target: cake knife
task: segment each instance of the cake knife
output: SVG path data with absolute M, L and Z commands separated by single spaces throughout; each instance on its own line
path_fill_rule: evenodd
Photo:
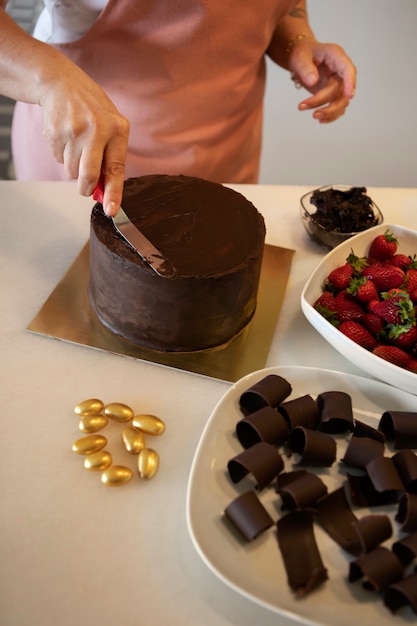
M 134 251 L 138 253 L 145 263 L 158 275 L 169 278 L 175 275 L 175 269 L 170 261 L 154 246 L 128 217 L 121 206 L 116 216 L 107 218 L 112 220 L 116 230 Z M 104 186 L 102 176 L 92 194 L 93 199 L 98 202 L 103 203 L 104 191 Z

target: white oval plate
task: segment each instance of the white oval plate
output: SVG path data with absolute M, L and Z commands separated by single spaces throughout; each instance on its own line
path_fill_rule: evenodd
M 377 235 L 389 230 L 399 239 L 399 252 L 412 256 L 417 253 L 417 232 L 402 226 L 382 224 L 353 237 L 338 246 L 326 255 L 313 272 L 305 285 L 301 295 L 301 307 L 304 314 L 313 327 L 338 351 L 349 360 L 369 375 L 373 376 L 410 393 L 417 394 L 417 374 L 403 369 L 384 360 L 358 345 L 340 332 L 317 311 L 312 307 L 322 291 L 322 286 L 330 271 L 343 264 L 352 250 L 359 257 L 365 256 L 371 242 Z
M 329 579 L 318 589 L 304 598 L 297 600 L 289 588 L 273 527 L 250 543 L 240 540 L 224 521 L 223 510 L 244 488 L 232 484 L 227 475 L 227 461 L 243 449 L 234 435 L 235 424 L 242 416 L 238 404 L 241 393 L 268 374 L 277 374 L 287 379 L 293 387 L 291 398 L 308 393 L 314 396 L 326 390 L 342 390 L 352 395 L 355 418 L 376 427 L 383 411 L 392 409 L 413 411 L 417 409 L 416 397 L 378 381 L 332 371 L 294 366 L 290 367 L 273 367 L 255 372 L 241 379 L 229 389 L 214 409 L 204 429 L 193 460 L 188 484 L 186 510 L 188 530 L 198 554 L 214 574 L 226 584 L 245 597 L 274 612 L 310 625 L 345 626 L 376 623 L 380 626 L 390 626 L 416 620 L 410 608 L 403 610 L 403 618 L 393 616 L 376 595 L 363 590 L 359 583 L 351 584 L 347 582 L 349 557 L 314 523 L 315 535 L 324 564 L 328 571 Z M 332 468 L 318 471 L 330 491 L 340 485 L 343 478 L 342 469 L 337 462 Z M 259 493 L 261 500 L 275 521 L 279 516 L 280 499 L 272 488 Z M 398 523 L 393 521 L 396 507 L 378 507 L 378 513 L 386 512 L 390 515 L 394 531 L 393 538 L 386 543 L 389 547 L 397 536 Z M 338 438 L 338 460 L 344 455 L 345 443 Z M 368 513 L 368 508 L 353 511 L 360 517 Z M 295 468 L 287 458 L 286 470 Z

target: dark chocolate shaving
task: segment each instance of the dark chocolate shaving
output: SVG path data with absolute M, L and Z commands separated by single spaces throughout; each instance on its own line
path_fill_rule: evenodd
M 314 535 L 313 522 L 313 513 L 305 510 L 298 510 L 286 513 L 277 523 L 277 533 L 278 543 L 287 575 L 288 584 L 298 597 L 302 597 L 323 583 L 328 578 L 327 571 L 323 564 Z
M 392 458 L 383 456 L 373 458 L 366 466 L 366 471 L 371 480 L 374 487 L 378 492 L 388 494 L 388 493 L 392 494 L 392 502 L 397 502 L 404 491 L 404 486 Z
M 384 444 L 371 438 L 365 437 L 351 437 L 342 460 L 345 465 L 365 470 L 366 465 L 374 458 L 379 456 L 383 456 L 385 447 Z
M 319 520 L 325 530 L 339 546 L 352 555 L 358 556 L 371 550 L 390 537 L 392 533 L 392 527 L 387 515 L 369 515 L 358 519 L 353 513 L 347 500 L 345 491 L 342 486 L 318 501 L 316 507 Z
M 355 554 L 363 553 L 367 553 L 392 536 L 392 526 L 389 516 L 380 514 L 382 515 L 366 515 L 352 523 L 353 526 L 357 533 L 360 548 L 360 552 Z M 356 546 L 352 547 L 356 550 Z
M 402 524 L 401 529 L 402 531 L 411 533 L 412 532 L 417 531 L 417 494 L 404 493 L 399 501 L 397 513 L 395 517 L 395 520 Z
M 396 453 L 392 458 L 394 463 L 407 491 L 411 493 L 417 493 L 417 455 L 410 450 L 405 449 Z
M 260 490 L 270 484 L 275 477 L 281 472 L 284 467 L 284 463 L 278 451 L 270 444 L 263 442 L 259 442 L 244 451 L 229 461 L 227 465 L 230 477 L 233 483 L 237 483 L 249 473 L 254 477 L 256 483 L 256 487 Z
M 363 587 L 368 590 L 379 592 L 390 584 L 400 580 L 404 574 L 404 569 L 400 561 L 396 555 L 386 547 L 379 546 L 370 552 L 361 556 L 357 560 L 350 562 L 348 581 L 355 582 L 360 579 L 364 578 Z
M 254 491 L 247 491 L 239 496 L 228 505 L 224 511 L 226 515 L 235 525 L 247 541 L 251 541 L 274 524 L 273 520 L 259 499 Z
M 289 382 L 285 379 L 277 375 L 270 374 L 241 394 L 239 402 L 242 412 L 247 415 L 256 411 L 263 407 L 268 406 L 275 408 L 280 404 L 291 394 L 292 388 Z
M 415 614 L 417 614 L 417 572 L 388 587 L 384 594 L 384 603 L 391 611 L 393 614 L 403 607 L 409 605 Z
M 307 428 L 314 429 L 317 427 L 319 420 L 319 411 L 316 401 L 309 395 L 304 395 L 281 404 L 278 407 L 278 411 L 282 414 L 290 428 L 294 428 L 298 426 L 303 426 Z
M 353 430 L 354 422 L 351 396 L 345 392 L 337 391 L 327 391 L 318 395 L 317 402 L 320 414 L 320 419 L 319 428 L 328 433 L 341 433 Z
M 347 473 L 349 492 L 352 503 L 356 506 L 361 507 L 367 507 L 380 506 L 392 503 L 393 501 L 393 494 L 390 492 L 378 492 L 375 488 L 369 476 L 365 474 L 360 476 Z
M 327 487 L 321 479 L 316 475 L 306 471 L 292 480 L 288 480 L 286 484 L 279 480 L 282 475 L 278 476 L 276 489 L 282 500 L 282 510 L 292 510 L 304 508 L 314 508 L 317 500 L 326 495 L 328 491 Z
M 355 419 L 354 422 L 354 426 L 352 434 L 355 437 L 367 437 L 382 442 L 380 443 L 385 443 L 385 437 L 384 433 L 377 429 L 359 420 Z
M 290 433 L 287 443 L 290 450 L 299 454 L 301 458 L 298 462 L 298 464 L 323 467 L 330 467 L 335 462 L 337 446 L 333 437 L 325 433 L 302 427 L 296 427 Z
M 384 434 L 387 440 L 393 440 L 395 449 L 417 448 L 417 412 L 399 411 L 387 411 L 382 414 L 378 427 Z
M 405 537 L 404 538 L 393 543 L 392 549 L 404 566 L 407 566 L 413 559 L 417 557 L 417 532 L 414 532 Z
M 271 407 L 264 407 L 247 416 L 236 424 L 236 434 L 239 441 L 244 448 L 250 447 L 256 443 L 263 441 L 275 445 L 281 445 L 286 439 L 289 433 L 289 429 L 282 415 L 275 409 Z

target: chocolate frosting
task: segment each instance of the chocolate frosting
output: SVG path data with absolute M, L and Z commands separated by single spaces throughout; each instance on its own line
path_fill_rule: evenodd
M 253 205 L 240 194 L 221 185 L 193 177 L 152 175 L 126 180 L 122 205 L 124 210 L 144 234 L 175 267 L 176 273 L 174 277 L 158 276 L 117 233 L 112 220 L 105 216 L 101 204 L 97 203 L 92 210 L 90 237 L 90 278 L 88 291 L 91 308 L 102 324 L 116 334 L 137 345 L 160 351 L 195 351 L 221 345 L 229 341 L 247 326 L 254 314 L 263 254 L 265 231 L 264 220 Z

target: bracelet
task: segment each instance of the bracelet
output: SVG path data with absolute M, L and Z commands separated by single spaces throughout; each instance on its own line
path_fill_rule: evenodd
M 295 45 L 300 41 L 304 39 L 310 39 L 314 40 L 315 38 L 312 34 L 306 33 L 302 33 L 295 35 L 288 43 L 285 52 L 288 55 L 291 51 L 294 46 Z

